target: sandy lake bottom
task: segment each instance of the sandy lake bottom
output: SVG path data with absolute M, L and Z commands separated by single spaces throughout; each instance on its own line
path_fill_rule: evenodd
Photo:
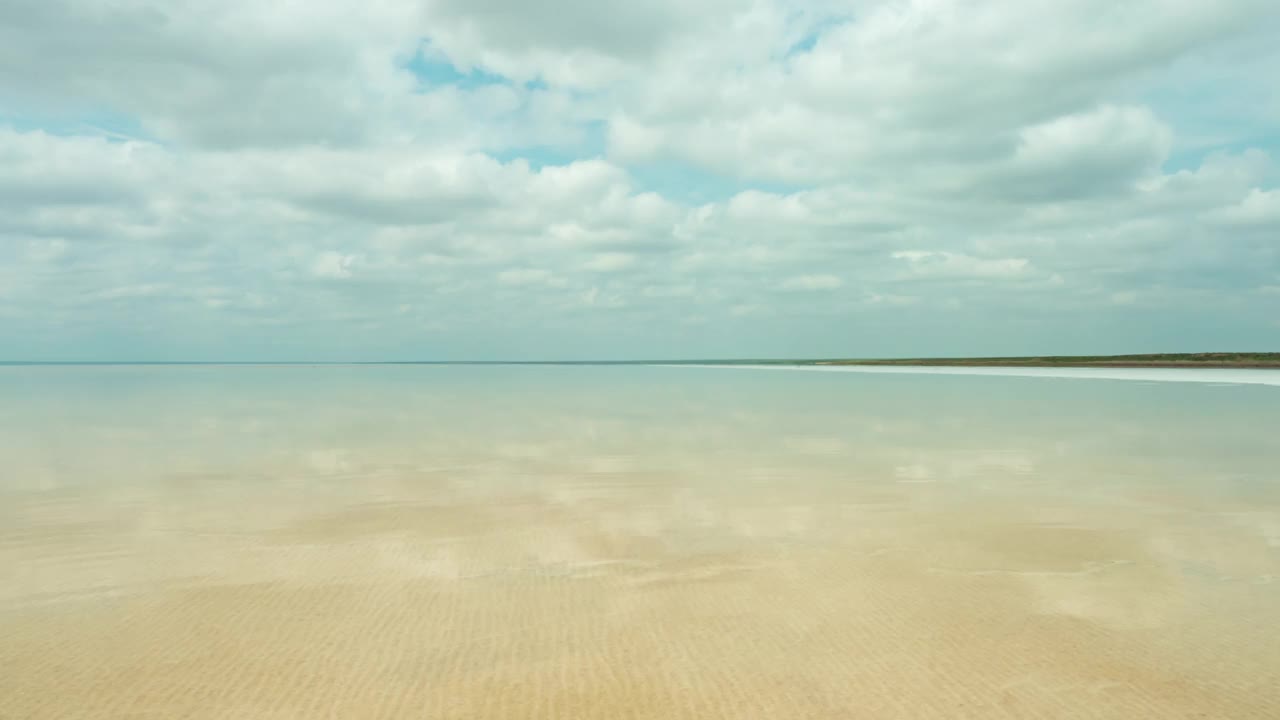
M 1280 705 L 1280 388 L 1244 385 L 978 376 L 722 371 L 701 367 L 0 367 L 0 720 L 100 718 L 985 718 L 1276 718 Z

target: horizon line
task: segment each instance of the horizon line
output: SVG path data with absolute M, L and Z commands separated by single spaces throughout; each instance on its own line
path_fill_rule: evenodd
M 711 357 L 689 358 L 519 360 L 512 359 L 412 360 L 0 360 L 0 366 L 341 366 L 364 365 L 589 365 L 707 363 L 795 363 L 851 362 L 970 361 L 1011 361 L 1087 359 L 1092 360 L 1191 357 L 1209 355 L 1280 355 L 1273 351 L 1197 351 L 1169 353 L 1133 353 L 1078 355 L 1047 354 L 1043 355 L 1002 355 L 879 357 L 833 356 L 823 357 Z

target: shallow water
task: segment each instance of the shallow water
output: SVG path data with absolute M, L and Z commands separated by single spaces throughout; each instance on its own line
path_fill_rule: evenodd
M 1280 695 L 1280 389 L 1272 387 L 944 375 L 730 372 L 702 368 L 409 366 L 405 367 L 6 367 L 0 377 L 0 718 L 1136 718 L 1275 718 Z

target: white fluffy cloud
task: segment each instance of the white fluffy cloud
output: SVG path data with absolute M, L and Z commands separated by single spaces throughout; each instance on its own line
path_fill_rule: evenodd
M 1275 166 L 1280 102 L 1264 72 L 1280 61 L 1280 15 L 1267 0 L 971 3 L 954 0 L 641 2 L 620 8 L 576 0 L 547 3 L 384 0 L 311 4 L 129 0 L 18 0 L 0 6 L 0 333 L 15 340 L 5 357 L 104 357 L 136 352 L 163 357 L 402 357 L 866 354 L 1161 349 L 1274 344 L 1280 280 L 1280 207 Z
M 1237 204 L 1223 209 L 1219 212 L 1218 217 L 1230 224 L 1239 226 L 1268 228 L 1280 232 L 1280 190 L 1265 191 L 1255 188 Z
M 803 275 L 791 277 L 784 280 L 781 286 L 784 290 L 809 291 L 833 290 L 842 286 L 844 282 L 836 275 Z
M 892 257 L 906 262 L 911 275 L 930 277 L 989 278 L 1010 278 L 1025 275 L 1031 268 L 1027 258 L 996 258 L 988 259 L 948 252 L 908 250 L 893 252 Z

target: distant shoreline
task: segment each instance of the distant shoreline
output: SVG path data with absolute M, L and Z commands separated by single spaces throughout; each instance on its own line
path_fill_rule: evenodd
M 1280 353 L 1193 353 L 1189 354 L 1169 354 L 1094 356 L 991 357 L 987 358 L 842 359 L 813 361 L 804 364 L 829 365 L 967 367 L 1028 367 L 1181 368 L 1185 369 L 1208 368 L 1271 369 L 1280 368 Z
M 921 367 L 980 367 L 1097 368 L 1156 368 L 1179 369 L 1280 369 L 1280 361 L 1235 362 L 1231 361 L 1044 361 L 1037 360 L 1017 361 L 986 361 L 955 359 L 946 360 L 822 361 L 802 364 L 816 366 Z
M 890 367 L 960 367 L 1119 368 L 1166 368 L 1187 369 L 1208 368 L 1255 369 L 1280 369 L 1280 353 L 1220 353 L 1203 353 L 1087 356 L 960 357 L 946 358 L 872 358 L 858 359 L 836 358 L 812 359 L 748 359 L 681 361 L 667 361 L 662 364 L 675 365 L 700 364 L 805 367 L 875 366 Z
M 1264 363 L 1246 364 L 1225 362 L 1221 363 L 1135 362 L 1091 363 L 1041 362 L 995 363 L 958 361 L 934 362 L 893 362 L 889 361 L 867 362 L 842 362 L 818 362 L 809 364 L 817 366 L 908 367 L 1039 367 L 1086 368 L 1139 368 L 1192 369 L 1280 369 L 1280 363 Z

